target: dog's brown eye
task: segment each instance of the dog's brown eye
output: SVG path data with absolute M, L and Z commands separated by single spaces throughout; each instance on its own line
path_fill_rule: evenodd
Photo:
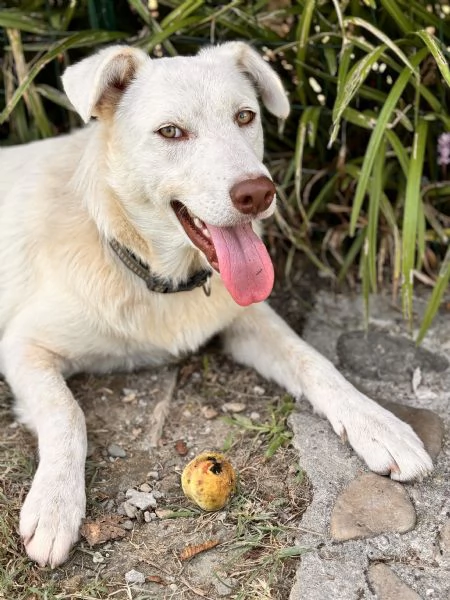
M 252 122 L 255 116 L 255 112 L 248 110 L 243 110 L 238 112 L 236 116 L 236 120 L 239 126 L 246 125 Z
M 183 133 L 181 129 L 173 125 L 168 125 L 159 129 L 158 132 L 160 135 L 166 138 L 170 139 L 183 137 Z

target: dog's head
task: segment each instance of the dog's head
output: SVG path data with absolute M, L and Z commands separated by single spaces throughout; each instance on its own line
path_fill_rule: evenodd
M 220 273 L 224 283 L 236 302 L 245 305 L 265 299 L 270 293 L 273 283 L 273 268 L 265 247 L 253 231 L 252 222 L 270 216 L 275 208 L 275 188 L 262 161 L 263 137 L 258 95 L 268 110 L 279 118 L 287 118 L 290 106 L 279 77 L 251 47 L 242 42 L 231 42 L 202 50 L 197 56 L 151 59 L 140 50 L 121 46 L 110 47 L 68 68 L 63 77 L 64 86 L 70 101 L 86 123 L 94 115 L 108 128 L 108 182 L 120 199 L 134 224 L 159 252 L 166 274 L 179 273 L 180 256 L 193 256 L 185 247 L 195 248 L 194 255 L 200 250 L 203 262 L 207 262 Z

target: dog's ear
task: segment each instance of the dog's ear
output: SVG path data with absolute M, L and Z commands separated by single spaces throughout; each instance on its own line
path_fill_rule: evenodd
M 89 122 L 90 116 L 107 117 L 113 113 L 123 93 L 134 77 L 139 67 L 150 58 L 141 50 L 125 46 L 116 45 L 104 49 L 72 66 L 68 67 L 62 77 L 63 87 L 70 101 L 85 123 Z
M 286 119 L 289 113 L 290 109 L 289 101 L 280 78 L 276 73 L 258 53 L 250 46 L 243 42 L 228 42 L 216 47 L 207 49 L 203 52 L 217 52 L 234 60 L 238 68 L 249 76 L 259 92 L 263 103 L 270 112 L 279 118 Z

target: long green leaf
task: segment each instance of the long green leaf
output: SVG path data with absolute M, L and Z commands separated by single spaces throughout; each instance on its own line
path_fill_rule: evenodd
M 434 58 L 439 69 L 443 77 L 450 87 L 450 71 L 447 60 L 444 55 L 442 51 L 442 46 L 440 42 L 430 33 L 426 30 L 422 30 L 414 33 L 419 36 L 424 42 Z
M 367 265 L 369 272 L 369 276 L 370 286 L 373 292 L 376 292 L 377 284 L 377 271 L 376 267 L 377 251 L 377 241 L 379 210 L 383 185 L 383 175 L 385 160 L 386 143 L 383 138 L 378 154 L 375 159 L 369 196 L 368 222 L 367 231 Z
M 428 127 L 428 123 L 424 118 L 419 118 L 414 140 L 411 159 L 410 159 L 407 183 L 403 218 L 402 235 L 402 297 L 403 311 L 406 318 L 412 323 L 413 285 L 413 272 L 415 260 L 417 237 L 417 232 L 421 200 L 421 182 L 423 166 L 423 161 L 425 150 Z
M 416 343 L 420 344 L 431 324 L 439 308 L 442 299 L 450 281 L 450 247 L 448 247 L 444 260 L 441 266 L 437 280 L 426 309 L 417 338 Z
M 96 42 L 96 31 L 85 31 L 73 34 L 53 44 L 47 52 L 36 61 L 21 84 L 16 90 L 12 97 L 0 115 L 0 124 L 6 121 L 14 108 L 40 71 L 50 62 L 55 58 L 64 52 L 75 46 L 84 45 L 89 45 Z M 99 32 L 106 35 L 102 35 L 103 40 L 106 36 L 109 40 L 119 39 L 125 35 L 119 32 Z
M 381 3 L 383 6 L 394 20 L 403 33 L 405 34 L 413 32 L 415 28 L 415 24 L 406 16 L 405 12 L 401 9 L 396 0 L 381 0 Z
M 346 26 L 351 25 L 359 26 L 367 30 L 389 47 L 400 59 L 419 80 L 419 78 L 414 65 L 410 62 L 404 53 L 396 43 L 394 42 L 385 34 L 379 29 L 367 21 L 358 17 L 347 17 L 345 21 Z
M 316 0 L 306 0 L 304 6 L 303 11 L 299 20 L 297 31 L 298 48 L 297 53 L 297 77 L 299 82 L 298 89 L 298 93 L 301 104 L 306 104 L 305 79 L 303 69 L 303 65 L 305 61 L 307 51 L 309 36 L 313 13 L 315 8 Z
M 333 144 L 337 136 L 342 115 L 345 110 L 370 72 L 373 66 L 384 52 L 387 46 L 383 44 L 373 50 L 362 58 L 353 66 L 340 89 L 333 108 L 333 127 L 330 135 L 329 146 Z
M 377 120 L 377 124 L 370 138 L 354 197 L 350 225 L 350 232 L 352 236 L 354 233 L 364 197 L 367 191 L 368 184 L 373 165 L 389 120 L 396 105 L 406 86 L 411 78 L 411 71 L 409 67 L 405 67 L 390 92 Z M 428 49 L 421 49 L 411 60 L 413 67 L 417 66 L 427 54 Z
M 55 33 L 43 19 L 32 17 L 26 12 L 14 9 L 10 10 L 0 10 L 0 27 L 7 29 L 16 29 L 30 33 L 37 34 L 42 34 Z

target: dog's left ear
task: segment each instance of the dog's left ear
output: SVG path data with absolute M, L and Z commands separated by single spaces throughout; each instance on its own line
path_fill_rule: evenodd
M 242 72 L 246 73 L 255 85 L 260 94 L 263 103 L 268 110 L 277 117 L 282 119 L 286 119 L 289 113 L 290 109 L 289 101 L 280 78 L 276 73 L 258 53 L 250 46 L 243 42 L 228 42 L 216 47 L 206 49 L 202 52 L 220 53 L 223 56 L 227 56 L 234 60 L 237 66 Z
M 63 87 L 70 101 L 85 123 L 89 122 L 90 116 L 107 117 L 114 112 L 124 92 L 134 78 L 139 67 L 151 59 L 141 50 L 127 46 L 115 45 L 101 50 L 95 54 L 67 68 L 62 77 Z

